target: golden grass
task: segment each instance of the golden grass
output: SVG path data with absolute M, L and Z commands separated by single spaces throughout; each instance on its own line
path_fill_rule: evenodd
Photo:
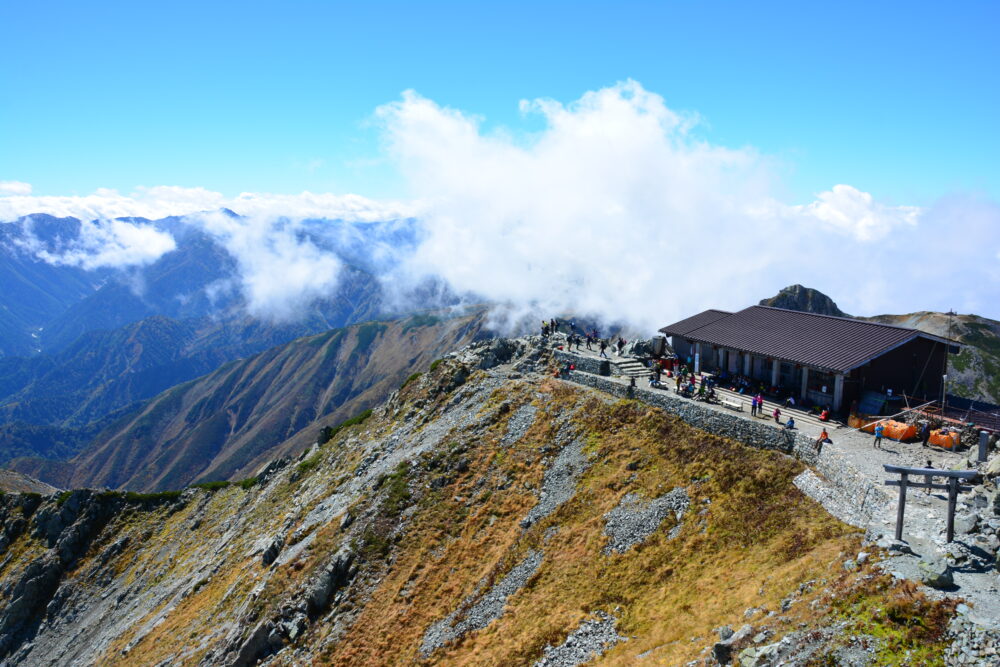
M 867 571 L 846 574 L 839 564 L 859 548 L 859 532 L 831 517 L 791 484 L 803 465 L 779 453 L 757 450 L 698 431 L 661 412 L 630 401 L 609 401 L 600 395 L 548 380 L 538 385 L 514 382 L 492 395 L 480 413 L 483 434 L 456 434 L 415 464 L 412 488 L 417 508 L 387 556 L 370 555 L 352 589 L 358 616 L 339 639 L 316 658 L 319 664 L 366 665 L 441 663 L 460 665 L 531 665 L 547 644 L 558 644 L 597 609 L 618 617 L 618 633 L 631 638 L 604 654 L 601 664 L 633 665 L 641 652 L 654 651 L 653 664 L 684 664 L 716 640 L 712 629 L 725 624 L 738 628 L 748 607 L 779 610 L 781 600 L 807 580 L 825 579 L 788 611 L 767 622 L 777 637 L 803 623 L 814 625 L 834 617 L 856 617 L 859 629 L 885 638 L 894 655 L 904 655 L 916 641 L 938 641 L 939 622 L 930 629 L 914 625 L 919 614 L 942 619 L 950 611 L 887 583 L 872 584 Z M 222 563 L 218 572 L 178 602 L 164 599 L 110 645 L 100 662 L 110 664 L 168 661 L 196 665 L 244 613 L 268 619 L 345 540 L 336 519 L 313 529 L 312 542 L 292 564 L 266 569 L 248 550 L 255 540 L 281 531 L 291 499 L 305 493 L 293 532 L 311 508 L 351 474 L 361 455 L 342 448 L 345 433 L 321 449 L 321 464 L 298 482 L 245 490 L 230 486 L 171 513 L 165 509 L 121 514 L 77 569 L 97 568 L 96 555 L 122 533 L 133 537 L 126 551 L 107 564 L 123 582 L 149 590 L 154 584 L 187 577 L 193 562 Z M 486 591 L 534 548 L 544 551 L 543 564 L 523 589 L 511 597 L 500 619 L 425 657 L 419 653 L 424 632 L 472 596 Z M 629 492 L 652 499 L 677 487 L 686 488 L 692 501 L 678 538 L 669 541 L 666 525 L 627 553 L 604 556 L 604 516 Z M 592 461 L 573 498 L 525 531 L 519 522 L 535 504 L 556 432 L 570 413 Z M 534 400 L 540 410 L 523 440 L 503 449 L 499 443 L 517 406 Z M 43 551 L 38 542 L 23 536 L 12 545 L 13 560 L 0 574 L 3 581 Z M 308 629 L 302 641 L 314 646 L 340 628 L 320 620 Z M 120 651 L 169 603 L 176 606 L 125 656 Z M 240 533 L 216 554 L 216 541 L 239 514 Z M 451 376 L 444 363 L 434 376 L 406 388 L 408 394 Z M 388 536 L 401 521 L 398 511 L 379 518 L 375 525 Z M 386 430 L 389 416 L 358 428 L 375 433 Z M 437 490 L 425 485 L 436 475 L 447 476 L 451 484 Z M 887 625 L 874 610 L 892 608 L 898 619 Z M 468 470 L 458 475 L 451 464 L 460 455 L 468 459 Z M 188 527 L 196 511 L 204 511 L 204 525 L 193 531 Z M 450 397 L 432 393 L 431 402 L 440 406 Z M 933 663 L 936 644 L 920 655 Z M 361 503 L 389 494 L 384 488 Z
M 693 636 L 706 637 L 718 625 L 735 623 L 750 606 L 775 608 L 788 592 L 820 571 L 833 571 L 857 532 L 834 519 L 790 484 L 802 465 L 777 453 L 759 451 L 701 433 L 662 413 L 626 401 L 610 405 L 596 398 L 580 403 L 580 393 L 559 383 L 544 384 L 550 399 L 525 438 L 502 457 L 495 455 L 505 419 L 498 423 L 475 451 L 478 456 L 466 475 L 422 507 L 411 523 L 396 560 L 353 627 L 323 660 L 336 664 L 402 664 L 421 660 L 419 649 L 425 629 L 457 608 L 482 582 L 484 591 L 534 548 L 544 549 L 544 563 L 524 588 L 510 599 L 503 617 L 431 655 L 429 661 L 463 665 L 525 664 L 537 659 L 546 644 L 557 644 L 588 615 L 598 608 L 617 615 L 621 634 L 639 637 L 616 647 L 603 658 L 608 664 L 632 664 L 638 653 L 661 645 L 656 658 L 670 664 L 690 658 L 706 644 L 686 641 Z M 542 481 L 541 448 L 550 443 L 555 432 L 554 418 L 566 410 L 576 410 L 576 418 L 585 426 L 594 460 L 575 497 L 549 517 L 523 532 L 518 522 L 536 502 L 535 491 Z M 663 530 L 623 555 L 604 556 L 603 516 L 629 491 L 653 498 L 680 485 L 688 489 L 693 501 L 680 537 L 670 542 Z M 511 478 L 512 484 L 473 507 L 457 526 L 451 520 L 462 507 L 453 497 L 467 497 L 476 478 L 491 474 L 493 479 Z M 634 475 L 625 466 L 636 459 L 645 463 Z M 548 543 L 542 543 L 546 529 L 559 527 Z

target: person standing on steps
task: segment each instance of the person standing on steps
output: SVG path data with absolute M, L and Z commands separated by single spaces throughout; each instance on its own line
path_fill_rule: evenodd
M 884 431 L 884 425 L 880 422 L 876 424 L 874 431 L 874 448 L 881 449 L 881 445 Z
M 606 351 L 608 344 L 605 339 L 601 339 L 599 344 L 600 352 L 599 356 L 605 358 L 609 358 L 607 354 L 606 355 Z
M 751 400 L 751 417 L 757 418 L 758 407 L 757 398 L 755 395 Z
M 776 407 L 775 408 L 773 412 L 773 416 L 775 423 L 780 424 L 780 420 L 781 414 L 780 408 Z
M 922 448 L 928 447 L 928 443 L 931 432 L 930 422 L 925 421 L 922 426 L 920 430 L 920 435 L 922 444 Z

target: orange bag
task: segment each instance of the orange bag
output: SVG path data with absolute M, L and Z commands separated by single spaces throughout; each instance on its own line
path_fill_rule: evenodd
M 931 432 L 928 442 L 934 445 L 953 450 L 960 444 L 960 434 L 956 432 L 944 432 L 939 429 Z
M 889 420 L 885 422 L 884 436 L 894 440 L 901 441 L 912 439 L 916 436 L 917 432 L 916 427 L 902 422 L 898 422 L 894 420 Z

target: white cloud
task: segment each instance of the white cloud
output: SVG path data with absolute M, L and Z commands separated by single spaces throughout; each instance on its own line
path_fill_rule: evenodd
M 527 143 L 502 132 L 483 132 L 481 118 L 439 105 L 412 92 L 378 110 L 389 152 L 407 179 L 414 196 L 428 203 L 421 215 L 428 236 L 404 270 L 409 281 L 437 273 L 459 291 L 469 291 L 543 317 L 568 311 L 631 323 L 647 331 L 707 307 L 740 308 L 797 281 L 825 290 L 845 305 L 894 311 L 939 305 L 919 299 L 932 291 L 921 271 L 933 256 L 913 256 L 928 246 L 926 212 L 915 207 L 886 205 L 850 185 L 837 185 L 804 206 L 781 203 L 771 193 L 777 180 L 766 158 L 750 148 L 730 149 L 696 139 L 689 130 L 697 119 L 669 110 L 663 99 L 631 81 L 587 94 L 568 105 L 549 100 L 520 103 L 522 111 L 541 114 L 546 126 Z M 999 297 L 997 285 L 972 279 L 973 289 Z M 975 241 L 995 250 L 999 245 L 995 229 Z M 985 269 L 969 267 L 969 275 Z
M 18 181 L 0 181 L 0 195 L 30 195 L 32 188 L 31 184 Z
M 300 221 L 257 215 L 238 219 L 223 213 L 215 212 L 191 217 L 188 221 L 201 227 L 220 242 L 237 262 L 239 271 L 239 287 L 245 299 L 248 312 L 252 315 L 280 321 L 294 320 L 315 299 L 331 296 L 337 284 L 342 264 L 335 254 L 324 250 L 300 233 L 302 229 Z
M 138 217 L 157 219 L 174 215 L 178 216 L 227 208 L 244 215 L 268 215 L 298 218 L 326 218 L 353 221 L 374 221 L 408 217 L 414 213 L 413 205 L 390 201 L 380 202 L 357 195 L 340 195 L 305 192 L 298 194 L 246 193 L 231 197 L 203 188 L 188 188 L 175 186 L 138 187 L 127 196 L 115 190 L 102 188 L 89 195 L 79 196 L 30 196 L 30 186 L 26 185 L 27 191 L 13 191 L 11 196 L 0 196 L 0 221 L 11 221 L 23 216 L 39 213 L 90 220 L 123 217 Z
M 793 207 L 793 211 L 806 219 L 813 218 L 835 230 L 845 232 L 862 241 L 878 240 L 900 227 L 915 226 L 921 214 L 920 208 L 911 206 L 888 206 L 875 202 L 871 194 L 860 191 L 848 185 L 836 185 L 829 191 L 821 193 L 817 196 L 817 200 L 805 206 Z
M 135 224 L 118 220 L 81 221 L 79 236 L 57 251 L 48 249 L 30 234 L 32 222 L 29 218 L 26 222 L 29 234 L 23 244 L 42 260 L 55 264 L 76 266 L 89 270 L 106 267 L 121 268 L 145 265 L 155 261 L 164 254 L 175 249 L 176 245 L 172 236 L 147 224 Z
M 781 202 L 771 160 L 750 147 L 730 148 L 713 144 L 692 134 L 699 117 L 669 109 L 663 98 L 629 81 L 583 95 L 569 105 L 551 100 L 521 101 L 522 112 L 542 116 L 543 129 L 527 137 L 503 130 L 484 132 L 480 118 L 411 93 L 376 110 L 386 148 L 384 158 L 398 166 L 411 192 L 409 202 L 376 201 L 357 195 L 243 193 L 233 198 L 202 188 L 142 187 L 127 195 L 104 189 L 82 197 L 30 196 L 30 185 L 0 196 L 0 220 L 41 212 L 90 220 L 134 216 L 154 219 L 179 214 L 218 239 L 239 263 L 239 277 L 214 289 L 239 289 L 252 313 L 288 320 L 314 299 L 329 295 L 337 284 L 342 262 L 304 235 L 304 218 L 324 218 L 360 222 L 418 217 L 422 226 L 418 248 L 404 261 L 388 246 L 368 249 L 383 265 L 400 264 L 385 283 L 391 297 L 438 278 L 458 291 L 509 305 L 508 318 L 543 317 L 568 312 L 628 323 L 646 332 L 707 307 L 740 308 L 798 282 L 828 292 L 846 311 L 864 314 L 955 307 L 1000 316 L 1000 205 L 968 197 L 947 198 L 925 209 L 887 204 L 853 186 L 839 183 L 806 204 Z M 50 259 L 95 266 L 146 262 L 170 246 L 146 227 L 102 222 L 87 227 L 88 240 L 71 254 Z M 333 244 L 352 239 L 351 228 L 308 229 Z M 241 221 L 220 213 L 194 214 L 225 207 L 247 217 Z

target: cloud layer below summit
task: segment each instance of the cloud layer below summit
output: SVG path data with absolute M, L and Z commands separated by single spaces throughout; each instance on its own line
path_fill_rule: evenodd
M 0 182 L 0 220 L 41 212 L 90 220 L 134 216 L 152 219 L 181 214 L 218 237 L 239 261 L 244 289 L 267 302 L 301 305 L 333 288 L 340 264 L 294 234 L 294 224 L 275 224 L 276 219 L 326 218 L 358 222 L 416 217 L 422 230 L 421 242 L 389 275 L 394 286 L 413 284 L 431 275 L 441 278 L 455 290 L 507 305 L 515 320 L 570 311 L 650 329 L 709 306 L 737 309 L 796 281 L 832 295 L 846 311 L 864 314 L 953 307 L 996 317 L 1000 292 L 1000 208 L 995 202 L 964 196 L 949 197 L 926 208 L 888 204 L 851 185 L 837 183 L 804 205 L 780 201 L 780 179 L 770 158 L 753 149 L 716 146 L 700 136 L 698 117 L 669 109 L 663 98 L 630 81 L 587 93 L 569 105 L 546 99 L 521 102 L 522 114 L 541 116 L 543 130 L 527 135 L 485 128 L 482 119 L 409 92 L 375 111 L 388 159 L 397 166 L 409 189 L 405 202 L 384 202 L 353 195 L 312 194 L 286 195 L 245 193 L 233 198 L 201 188 L 143 187 L 127 195 L 105 189 L 83 197 L 34 196 L 28 183 Z M 170 245 L 119 226 L 146 229 L 140 224 L 103 222 L 112 253 L 103 250 L 100 233 L 75 261 L 100 265 L 145 261 Z M 240 224 L 198 213 L 227 207 L 248 218 Z M 281 271 L 286 261 L 302 269 Z

